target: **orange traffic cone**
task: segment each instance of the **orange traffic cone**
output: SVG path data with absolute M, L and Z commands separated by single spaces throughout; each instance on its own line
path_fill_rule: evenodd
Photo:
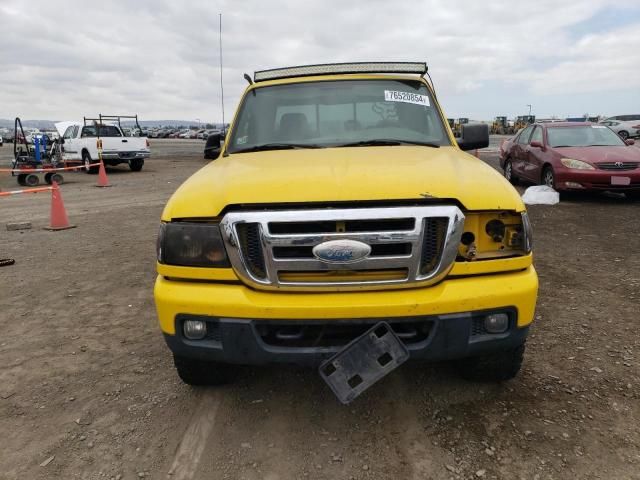
M 104 164 L 101 159 L 100 162 L 98 178 L 98 179 L 96 187 L 112 187 L 109 183 L 108 179 L 104 165 Z
M 61 193 L 58 184 L 54 181 L 52 184 L 51 210 L 50 225 L 44 229 L 55 231 L 75 228 L 75 225 L 70 225 L 64 205 Z

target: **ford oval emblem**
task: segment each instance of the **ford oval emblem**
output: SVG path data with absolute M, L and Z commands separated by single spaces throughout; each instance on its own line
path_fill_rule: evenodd
M 371 248 L 368 244 L 353 240 L 335 240 L 324 242 L 315 246 L 312 251 L 315 257 L 323 262 L 341 264 L 354 263 L 362 260 L 370 254 Z

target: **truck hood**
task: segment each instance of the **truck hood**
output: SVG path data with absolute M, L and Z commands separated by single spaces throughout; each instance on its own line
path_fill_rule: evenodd
M 178 188 L 166 206 L 161 219 L 168 221 L 179 218 L 218 216 L 227 205 L 254 204 L 332 202 L 374 200 L 421 200 L 425 198 L 447 200 L 457 200 L 468 210 L 525 210 L 518 193 L 497 171 L 480 160 L 454 147 L 389 146 L 385 147 L 368 147 L 283 150 L 235 154 L 215 160 L 197 172 Z

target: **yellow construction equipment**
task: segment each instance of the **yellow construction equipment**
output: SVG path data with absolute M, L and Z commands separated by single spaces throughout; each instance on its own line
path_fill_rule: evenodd
M 453 129 L 452 127 L 453 131 L 455 137 L 460 137 L 461 135 L 461 129 L 462 125 L 470 123 L 468 118 L 459 118 L 454 122 Z
M 518 116 L 514 122 L 514 133 L 527 126 L 530 124 L 535 123 L 535 121 L 536 117 L 532 115 L 525 115 L 521 116 Z
M 490 132 L 492 134 L 500 134 L 500 135 L 512 133 L 506 116 L 496 116 L 494 121 L 491 127 Z

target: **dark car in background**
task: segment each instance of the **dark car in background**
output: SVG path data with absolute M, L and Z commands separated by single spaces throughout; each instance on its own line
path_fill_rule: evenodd
M 631 197 L 640 198 L 640 149 L 633 145 L 633 140 L 623 141 L 619 136 L 606 126 L 583 122 L 555 122 L 553 123 L 539 123 L 528 126 L 500 146 L 500 164 L 507 179 L 514 184 L 521 180 L 537 184 L 545 184 L 559 191 L 609 191 L 622 192 Z

